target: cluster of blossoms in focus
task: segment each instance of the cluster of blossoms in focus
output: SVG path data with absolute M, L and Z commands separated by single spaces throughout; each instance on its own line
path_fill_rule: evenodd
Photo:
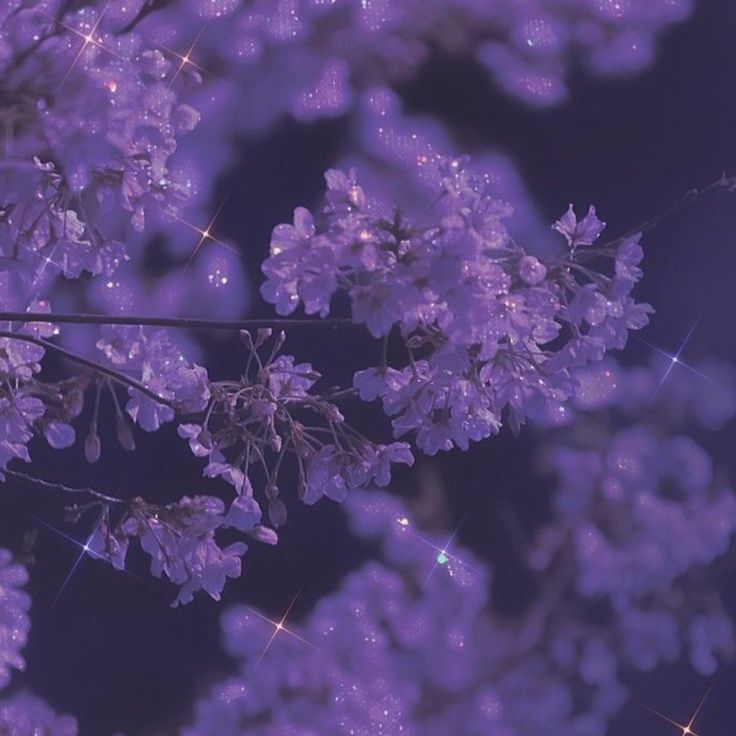
M 487 193 L 487 183 L 454 158 L 426 163 L 439 168 L 441 187 L 430 225 L 406 219 L 397 211 L 369 198 L 358 182 L 356 172 L 327 171 L 327 203 L 316 218 L 305 208 L 295 210 L 294 224 L 275 227 L 269 256 L 262 268 L 268 279 L 260 291 L 280 314 L 289 315 L 302 303 L 306 312 L 326 317 L 338 292 L 348 293 L 353 321 L 364 324 L 373 337 L 384 341 L 384 361 L 379 366 L 355 373 L 354 384 L 365 401 L 380 398 L 398 436 L 413 432 L 419 447 L 428 454 L 481 440 L 498 431 L 504 418 L 515 431 L 528 419 L 562 409 L 574 388 L 571 371 L 603 358 L 608 350 L 625 347 L 629 331 L 645 327 L 651 307 L 636 303 L 630 294 L 642 274 L 639 264 L 644 255 L 636 235 L 607 247 L 595 245 L 604 227 L 593 207 L 580 222 L 571 208 L 554 226 L 569 245 L 564 254 L 544 263 L 511 239 L 503 221 L 513 210 Z M 393 334 L 403 343 L 403 366 L 394 369 L 385 358 Z
M 231 529 L 268 545 L 278 542 L 275 530 L 261 524 L 264 502 L 272 528 L 285 524 L 288 508 L 280 496 L 281 475 L 290 462 L 295 471 L 296 496 L 309 505 L 325 496 L 341 502 L 351 489 L 389 484 L 392 463 L 413 464 L 413 457 L 406 443 L 377 444 L 362 435 L 347 422 L 335 403 L 336 392 L 317 393 L 312 390 L 320 375 L 309 365 L 279 352 L 286 336 L 282 333 L 272 338 L 270 330 L 260 330 L 255 339 L 243 332 L 248 358 L 239 381 L 210 381 L 204 367 L 189 364 L 164 330 L 149 332 L 140 327 L 106 327 L 97 345 L 111 366 L 153 394 L 146 394 L 134 386 L 128 387 L 129 399 L 122 412 L 115 385 L 107 381 L 116 417 L 117 436 L 122 448 L 131 452 L 136 449 L 131 420 L 148 432 L 158 430 L 163 423 L 177 419 L 179 436 L 186 440 L 195 458 L 205 458 L 204 477 L 224 479 L 234 496 L 227 505 L 219 496 L 185 496 L 170 505 L 153 504 L 140 497 L 129 499 L 98 496 L 101 513 L 88 546 L 93 555 L 107 560 L 122 571 L 131 541 L 136 539 L 151 558 L 151 573 L 158 578 L 164 575 L 181 589 L 175 603 L 187 603 L 200 588 L 218 600 L 227 579 L 241 575 L 241 558 L 248 548 L 240 541 L 223 548 L 217 540 L 217 531 Z M 83 446 L 88 462 L 99 461 L 102 447 L 96 424 L 101 401 L 99 384 L 91 426 Z

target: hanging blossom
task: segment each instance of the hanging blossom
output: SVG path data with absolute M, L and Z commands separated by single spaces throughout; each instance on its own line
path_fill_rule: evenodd
M 195 592 L 202 590 L 218 601 L 227 579 L 241 576 L 241 558 L 247 550 L 247 544 L 237 542 L 220 548 L 216 535 L 219 530 L 233 529 L 243 532 L 259 541 L 274 544 L 278 539 L 273 531 L 260 525 L 261 513 L 257 503 L 250 497 L 238 497 L 226 512 L 226 505 L 220 498 L 211 496 L 183 497 L 177 502 L 164 506 L 153 505 L 138 497 L 128 504 L 113 525 L 109 506 L 104 512 L 88 544 L 91 554 L 109 561 L 116 569 L 124 570 L 127 553 L 132 540 L 137 540 L 143 550 L 151 557 L 150 570 L 157 579 L 163 575 L 180 588 L 173 605 L 185 604 L 191 601 Z
M 381 399 L 386 413 L 393 418 L 394 435 L 414 434 L 418 446 L 429 455 L 456 446 L 464 448 L 499 431 L 504 419 L 516 432 L 526 419 L 562 409 L 574 389 L 571 370 L 602 359 L 608 350 L 624 348 L 629 332 L 646 326 L 651 307 L 636 303 L 630 294 L 642 274 L 639 264 L 643 256 L 638 234 L 610 246 L 596 245 L 604 226 L 592 206 L 580 221 L 571 208 L 554 226 L 569 245 L 562 255 L 542 262 L 510 238 L 503 221 L 513 210 L 487 194 L 487 181 L 470 173 L 461 160 L 440 158 L 430 163 L 439 169 L 441 188 L 431 224 L 418 224 L 369 197 L 360 185 L 355 171 L 328 170 L 326 206 L 317 217 L 304 208 L 296 209 L 293 224 L 278 225 L 273 232 L 269 257 L 262 266 L 267 279 L 260 290 L 280 315 L 292 314 L 301 303 L 307 314 L 329 315 L 338 292 L 348 294 L 353 322 L 364 324 L 372 336 L 385 342 L 398 333 L 408 362 L 395 368 L 385 362 L 355 374 L 354 385 L 364 400 Z
M 5 129 L 3 160 L 0 166 L 0 231 L 3 255 L 21 264 L 15 271 L 31 295 L 59 272 L 68 278 L 77 278 L 82 272 L 110 274 L 127 256 L 120 240 L 125 234 L 126 218 L 137 231 L 143 229 L 147 212 L 175 208 L 187 197 L 187 179 L 177 179 L 168 166 L 179 137 L 195 127 L 200 116 L 193 108 L 179 102 L 167 79 L 175 70 L 159 49 L 151 47 L 95 4 L 70 10 L 67 3 L 55 0 L 12 1 L 0 10 L 0 90 L 3 102 L 0 111 Z
M 278 527 L 286 522 L 287 508 L 280 494 L 281 473 L 289 460 L 296 471 L 296 496 L 311 505 L 324 496 L 342 502 L 352 489 L 389 484 L 392 464 L 410 464 L 414 461 L 407 443 L 376 444 L 363 436 L 347 423 L 336 404 L 336 392 L 317 393 L 312 390 L 320 375 L 307 363 L 296 363 L 293 356 L 278 354 L 285 339 L 283 333 L 272 340 L 270 330 L 261 330 L 254 341 L 248 332 L 243 334 L 249 356 L 239 381 L 211 381 L 203 367 L 189 365 L 164 330 L 106 327 L 98 346 L 112 367 L 154 392 L 152 397 L 131 386 L 127 414 L 145 430 L 156 431 L 164 421 L 179 420 L 178 431 L 196 457 L 205 458 L 204 477 L 224 479 L 231 487 L 235 497 L 228 503 L 215 496 L 186 496 L 164 507 L 138 498 L 127 500 L 97 495 L 102 512 L 89 545 L 93 554 L 124 570 L 127 552 L 134 539 L 151 558 L 151 574 L 165 577 L 181 588 L 174 604 L 191 602 L 194 593 L 202 589 L 217 601 L 227 579 L 239 577 L 247 545 L 239 541 L 222 548 L 217 537 L 220 531 L 239 532 L 262 543 L 275 544 L 278 540 L 275 530 L 262 524 L 264 502 L 271 526 Z M 117 402 L 115 390 L 111 385 L 117 416 L 117 436 L 125 450 L 135 449 L 132 431 Z M 84 451 L 89 462 L 97 461 L 101 449 L 97 426 L 98 399 Z
M 332 390 L 322 394 L 312 390 L 321 376 L 307 363 L 297 363 L 291 355 L 278 354 L 286 337 L 281 333 L 268 345 L 271 330 L 260 330 L 254 342 L 249 333 L 242 333 L 249 351 L 249 357 L 239 381 L 214 382 L 210 384 L 211 396 L 203 421 L 179 424 L 179 435 L 187 439 L 194 456 L 208 459 L 203 473 L 209 477 L 221 477 L 229 483 L 240 497 L 252 497 L 253 491 L 252 477 L 259 477 L 264 489 L 271 523 L 277 527 L 286 521 L 286 506 L 280 498 L 279 476 L 284 460 L 291 458 L 297 470 L 296 486 L 298 498 L 311 505 L 324 496 L 336 501 L 343 501 L 350 490 L 373 485 L 384 486 L 389 483 L 391 464 L 412 464 L 413 460 L 408 444 L 400 442 L 383 445 L 372 442 L 348 424 L 335 402 L 338 394 Z
M 26 642 L 30 628 L 30 620 L 28 614 L 30 599 L 23 589 L 28 579 L 27 569 L 13 560 L 12 555 L 6 550 L 0 548 L 0 620 L 0 689 L 6 686 L 11 678 L 10 669 L 24 670 L 25 663 L 20 653 Z

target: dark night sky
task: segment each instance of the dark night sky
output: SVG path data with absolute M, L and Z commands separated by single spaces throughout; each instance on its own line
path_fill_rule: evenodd
M 602 82 L 578 74 L 573 84 L 573 102 L 547 113 L 525 109 L 496 91 L 481 70 L 465 62 L 434 59 L 423 76 L 402 90 L 411 111 L 432 113 L 451 124 L 473 147 L 500 146 L 513 155 L 545 216 L 552 222 L 572 200 L 581 206 L 593 202 L 614 230 L 626 230 L 666 207 L 689 188 L 709 184 L 724 171 L 736 174 L 736 4 L 729 0 L 700 0 L 694 19 L 669 33 L 654 69 L 631 80 Z M 33 631 L 26 653 L 30 671 L 22 681 L 59 709 L 79 716 L 83 736 L 105 736 L 119 730 L 131 735 L 160 733 L 185 718 L 193 696 L 231 666 L 219 650 L 218 604 L 202 597 L 182 610 L 167 607 L 174 594 L 165 584 L 115 574 L 106 566 L 86 559 L 57 603 L 53 600 L 76 555 L 73 546 L 40 526 L 32 571 Z M 673 350 L 704 308 L 704 315 L 686 356 L 715 355 L 736 364 L 736 288 L 736 199 L 700 206 L 670 221 L 647 237 L 646 277 L 639 294 L 658 308 L 646 338 Z M 221 220 L 233 239 L 247 231 L 249 243 L 261 244 L 247 253 L 253 275 L 265 254 L 272 225 L 289 217 L 294 205 L 312 201 L 321 188 L 321 172 L 341 149 L 344 127 L 339 121 L 305 127 L 287 123 L 254 148 L 244 143 L 242 166 L 221 189 L 236 184 Z M 225 601 L 245 601 L 276 614 L 308 578 L 294 615 L 335 586 L 344 572 L 357 564 L 367 551 L 347 544 L 339 511 L 326 503 L 309 510 L 295 510 L 277 548 L 254 547 L 247 556 L 245 575 L 226 589 Z M 498 586 L 512 608 L 525 592 L 511 574 L 503 575 L 505 540 L 492 501 L 500 495 L 527 518 L 544 505 L 545 488 L 530 479 L 528 443 L 502 435 L 465 453 L 442 457 L 439 470 L 448 481 L 454 520 L 472 503 L 474 512 L 461 531 L 461 541 L 500 566 Z M 111 449 L 99 467 L 87 468 L 78 448 L 60 453 L 37 450 L 39 475 L 172 498 L 186 491 L 208 492 L 197 465 L 182 442 L 169 442 L 165 435 L 143 438 L 138 463 Z M 0 492 L 0 545 L 16 546 L 25 530 L 35 527 L 30 513 L 61 527 L 61 503 L 53 494 L 9 483 Z M 675 667 L 637 681 L 642 699 L 659 702 L 663 709 L 699 699 L 706 682 Z M 716 736 L 734 733 L 733 700 L 736 670 L 725 670 L 700 723 L 700 733 Z M 340 356 L 361 357 L 361 345 L 342 345 L 339 354 L 324 344 L 313 357 L 313 345 L 296 337 L 290 348 L 322 368 L 330 364 L 329 378 L 336 382 L 356 367 Z M 658 736 L 672 731 L 632 706 L 610 734 Z M 231 343 L 211 344 L 215 371 L 237 370 L 239 357 Z M 625 360 L 646 360 L 646 350 L 633 345 Z M 734 436 L 729 425 L 718 442 L 727 449 Z M 406 474 L 397 477 L 409 490 L 414 480 Z M 144 571 L 143 560 L 134 560 L 134 569 Z

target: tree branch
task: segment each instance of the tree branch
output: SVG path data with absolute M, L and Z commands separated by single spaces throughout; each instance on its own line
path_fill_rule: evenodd
M 5 468 L 2 472 L 6 475 L 13 478 L 48 489 L 62 491 L 66 493 L 90 495 L 108 503 L 123 504 L 129 502 L 124 499 L 107 495 L 90 487 L 73 487 L 57 482 L 48 481 L 26 473 Z
M 176 318 L 123 315 L 108 315 L 80 313 L 0 312 L 0 321 L 31 323 L 86 324 L 170 327 L 171 328 L 217 330 L 238 330 L 268 328 L 301 327 L 320 327 L 360 326 L 348 318 L 314 319 L 291 319 L 287 318 L 228 320 L 213 320 L 183 317 Z
M 139 382 L 115 370 L 67 350 L 55 344 L 33 336 L 2 330 L 0 333 L 0 337 L 30 343 L 56 353 L 70 360 L 86 367 L 99 374 L 105 375 L 115 381 L 137 390 L 158 403 L 176 409 L 175 405 L 169 400 L 160 396 Z M 48 313 L 44 321 L 48 322 L 49 318 Z
M 657 215 L 613 240 L 605 242 L 600 248 L 606 248 L 614 246 L 637 234 L 643 234 L 652 230 L 671 217 L 708 198 L 714 198 L 720 195 L 736 193 L 736 177 L 727 177 L 724 172 L 720 178 L 702 189 L 693 188 L 687 192 L 679 199 Z

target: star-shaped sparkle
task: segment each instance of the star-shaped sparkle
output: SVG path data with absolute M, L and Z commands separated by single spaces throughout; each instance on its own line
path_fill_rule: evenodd
M 92 26 L 86 33 L 41 10 L 40 12 L 48 17 L 57 25 L 75 35 L 82 40 L 82 44 L 70 66 L 66 72 L 59 86 L 63 87 L 81 58 L 89 46 L 94 46 L 118 58 L 123 58 L 110 48 L 104 45 L 103 40 L 97 33 L 99 27 L 103 19 L 109 8 L 110 2 L 107 2 Z
M 273 620 L 253 608 L 246 606 L 247 610 L 274 627 L 274 630 L 260 654 L 254 665 L 253 670 L 257 669 L 261 662 L 268 652 L 278 635 L 282 633 L 287 634 L 302 643 L 317 651 L 322 652 L 316 645 L 308 641 L 287 627 L 285 624 L 290 614 L 302 591 L 304 584 L 302 584 L 297 592 L 290 602 L 285 611 L 279 620 Z
M 204 229 L 201 228 L 178 215 L 174 210 L 165 210 L 166 214 L 175 220 L 181 223 L 196 233 L 199 237 L 182 271 L 182 275 L 187 271 L 202 248 L 209 242 L 215 243 L 243 258 L 243 254 L 237 249 L 221 240 L 214 235 L 214 227 L 219 217 L 230 194 L 229 191 L 220 203 L 211 219 Z
M 209 76 L 212 76 L 210 72 L 195 62 L 192 57 L 195 49 L 206 27 L 204 24 L 200 29 L 195 38 L 186 51 L 182 54 L 162 44 L 156 44 L 162 49 L 175 57 L 179 61 L 178 66 L 172 78 L 169 83 L 169 87 L 172 86 L 185 67 L 191 67 Z
M 649 405 L 653 402 L 676 366 L 680 366 L 703 379 L 713 383 L 717 383 L 713 378 L 685 362 L 681 357 L 692 337 L 702 317 L 702 313 L 691 326 L 675 353 L 671 353 L 656 345 L 647 341 L 640 337 L 636 336 L 637 339 L 651 349 L 664 356 L 668 362 L 666 368 L 649 400 Z
M 717 680 L 717 675 L 711 682 L 692 716 L 686 724 L 682 724 L 657 710 L 643 703 L 641 705 L 660 719 L 680 730 L 678 736 L 700 736 L 694 729 L 695 722 L 702 710 Z
M 94 560 L 101 561 L 113 567 L 111 562 L 104 556 L 94 551 L 91 547 L 91 542 L 98 530 L 103 520 L 102 515 L 97 521 L 92 531 L 85 541 L 83 542 L 69 535 L 62 530 L 31 514 L 28 515 L 39 524 L 79 549 L 80 551 L 72 565 L 53 601 L 51 607 L 55 606 L 76 573 L 85 557 L 90 557 Z M 126 570 L 125 574 L 139 580 L 141 579 Z
M 472 571 L 477 572 L 477 570 L 460 558 L 450 552 L 450 548 L 454 541 L 456 535 L 467 517 L 467 510 L 461 519 L 453 530 L 447 541 L 441 546 L 436 544 L 413 529 L 408 518 L 404 516 L 397 518 L 396 522 L 403 533 L 406 533 L 428 546 L 433 552 L 434 559 L 432 567 L 424 582 L 425 586 L 439 566 L 449 566 L 450 562 L 455 562 Z

